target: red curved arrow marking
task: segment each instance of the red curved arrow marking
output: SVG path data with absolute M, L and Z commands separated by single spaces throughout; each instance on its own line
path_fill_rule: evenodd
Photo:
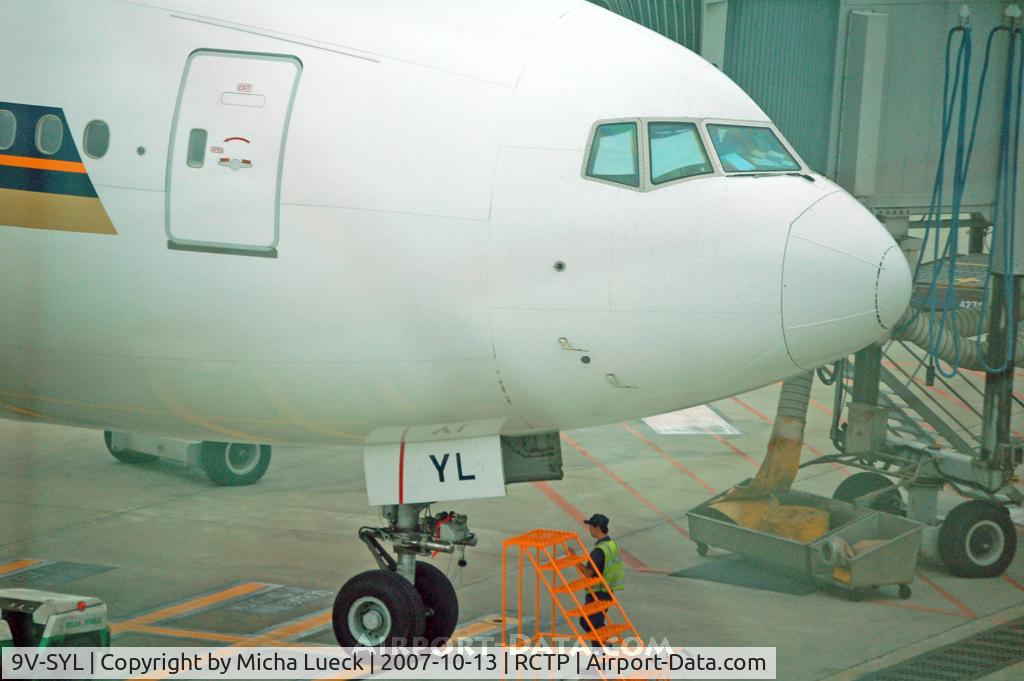
M 242 141 L 248 144 L 251 143 L 248 139 L 241 137 L 236 136 L 234 137 L 225 138 L 224 143 L 237 140 Z

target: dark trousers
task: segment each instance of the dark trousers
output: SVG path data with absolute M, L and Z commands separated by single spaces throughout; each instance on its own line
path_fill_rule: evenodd
M 585 632 L 603 627 L 605 623 L 605 611 L 589 615 L 590 624 L 585 617 L 580 617 L 579 622 L 581 627 L 581 631 Z M 597 600 L 608 601 L 612 600 L 612 595 L 604 591 L 596 592 Z M 588 592 L 585 598 L 584 605 L 591 603 L 595 600 L 594 595 Z

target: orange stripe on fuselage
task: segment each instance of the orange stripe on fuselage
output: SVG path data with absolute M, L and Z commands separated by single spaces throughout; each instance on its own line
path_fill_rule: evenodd
M 56 171 L 75 173 L 83 174 L 87 172 L 83 163 L 79 162 L 19 156 L 0 154 L 0 166 L 7 166 Z

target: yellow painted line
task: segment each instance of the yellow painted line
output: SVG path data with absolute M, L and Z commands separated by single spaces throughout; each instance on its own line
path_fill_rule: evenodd
M 24 559 L 22 560 L 14 561 L 1 565 L 0 566 L 0 575 L 8 573 L 38 564 L 41 561 L 32 559 Z
M 277 382 L 270 376 L 262 381 L 262 391 L 264 396 L 279 413 L 286 417 L 288 423 L 294 424 L 316 433 L 334 438 L 339 438 L 359 440 L 363 438 L 357 434 L 346 431 L 335 429 L 309 418 L 298 410 L 283 394 Z
M 83 174 L 87 172 L 83 163 L 79 162 L 19 156 L 4 154 L 0 154 L 0 166 L 19 167 L 24 168 L 48 170 Z
M 239 643 L 245 641 L 245 637 L 241 636 L 204 631 L 197 631 L 191 630 L 149 625 L 139 625 L 132 627 L 127 631 L 131 633 L 144 633 L 177 638 L 196 639 L 229 643 Z
M 171 388 L 163 377 L 156 377 L 150 382 L 154 392 L 160 400 L 169 410 L 175 416 L 189 423 L 226 436 L 237 442 L 260 442 L 261 439 L 248 434 L 218 425 L 209 419 L 180 403 Z
M 204 607 L 258 591 L 268 586 L 267 584 L 250 582 L 194 599 L 127 620 L 111 624 L 112 633 L 131 630 L 136 627 L 153 623 L 165 619 L 197 610 Z
M 14 413 L 32 418 L 44 420 L 50 420 L 50 417 L 35 411 L 15 406 L 10 404 L 0 403 L 0 408 Z
M 269 640 L 284 639 L 306 631 L 316 629 L 330 623 L 332 618 L 331 611 L 317 613 L 304 619 L 274 628 L 258 636 L 246 639 L 248 645 L 257 645 Z
M 493 614 L 478 619 L 456 629 L 453 633 L 452 638 L 457 642 L 489 633 L 500 633 L 502 628 L 502 622 L 500 614 Z M 508 624 L 514 627 L 518 624 L 518 619 L 513 617 L 507 620 Z

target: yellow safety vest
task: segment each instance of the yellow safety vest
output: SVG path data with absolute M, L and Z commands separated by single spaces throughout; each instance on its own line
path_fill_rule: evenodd
M 602 575 L 613 592 L 622 590 L 624 587 L 624 567 L 622 562 L 620 550 L 614 540 L 609 539 L 597 543 L 596 548 L 600 549 L 604 555 L 604 567 Z M 606 591 L 604 584 L 599 584 L 594 587 L 594 592 L 602 592 Z

